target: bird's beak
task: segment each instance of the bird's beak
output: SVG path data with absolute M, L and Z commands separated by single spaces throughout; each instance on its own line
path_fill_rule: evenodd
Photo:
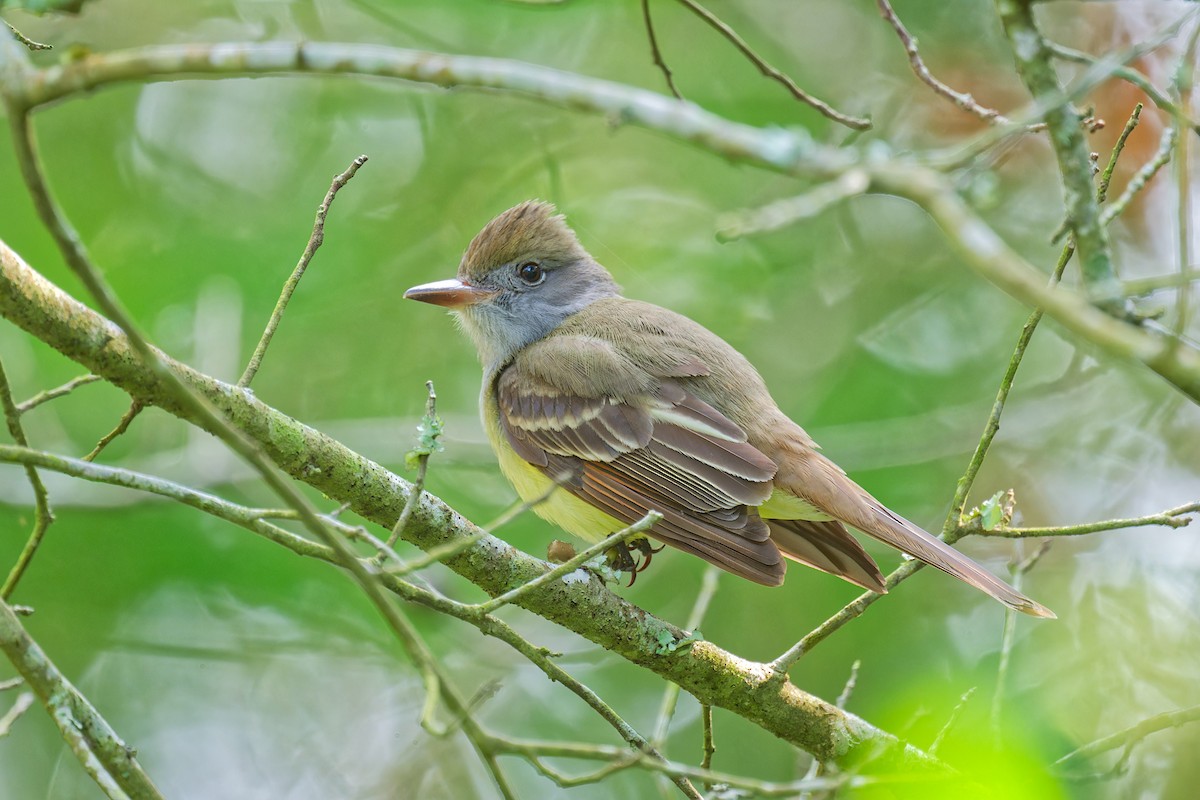
M 449 279 L 424 284 L 408 289 L 402 296 L 406 299 L 412 299 L 453 309 L 469 306 L 488 300 L 496 295 L 496 291 L 476 287 L 456 279 Z

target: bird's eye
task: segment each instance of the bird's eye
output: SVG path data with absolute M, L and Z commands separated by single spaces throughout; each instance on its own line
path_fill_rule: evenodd
M 530 286 L 538 285 L 545 279 L 545 274 L 541 266 L 536 262 L 525 262 L 518 266 L 517 273 L 520 279 L 525 283 Z

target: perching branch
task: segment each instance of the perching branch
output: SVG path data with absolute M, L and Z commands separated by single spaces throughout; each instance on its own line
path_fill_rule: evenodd
M 167 498 L 233 524 L 285 548 L 298 555 L 337 565 L 337 555 L 327 546 L 313 542 L 268 521 L 277 518 L 296 519 L 298 515 L 292 510 L 246 508 L 208 493 L 193 489 L 162 478 L 16 446 L 0 445 L 0 462 L 33 466 L 93 482 L 123 487 Z M 592 690 L 562 669 L 545 649 L 535 646 L 502 621 L 476 606 L 458 602 L 400 579 L 395 573 L 387 573 L 382 580 L 384 587 L 397 596 L 473 625 L 482 633 L 507 644 L 544 672 L 551 681 L 562 685 L 582 699 L 619 733 L 629 746 L 653 758 L 661 758 L 654 745 L 638 733 Z M 439 699 L 441 682 L 435 669 L 424 662 L 426 649 L 422 643 L 419 650 L 430 690 L 426 698 Z M 354 536 L 353 526 L 324 517 L 347 538 Z M 427 702 L 424 717 L 432 717 L 432 708 Z M 490 739 L 502 739 L 489 732 L 480 734 Z M 360 560 L 368 566 L 370 558 Z M 8 687 L 0 683 L 0 690 Z M 442 729 L 433 725 L 435 732 Z
M 594 577 L 585 582 L 555 582 L 518 599 L 517 604 L 679 684 L 701 702 L 724 707 L 826 761 L 848 763 L 868 751 L 911 766 L 937 766 L 934 761 L 867 722 L 799 689 L 788 681 L 773 681 L 768 666 L 745 660 L 702 640 L 663 654 L 662 641 L 684 641 L 687 634 L 614 595 Z M 256 442 L 279 468 L 378 524 L 389 526 L 397 518 L 411 487 L 397 476 L 333 440 L 267 406 L 258 397 L 201 374 L 159 353 L 163 367 L 210 403 L 242 433 Z M 148 374 L 128 337 L 115 325 L 73 299 L 24 264 L 11 249 L 0 243 L 0 315 L 142 400 L 207 429 L 210 422 L 201 418 L 155 375 Z M 475 535 L 477 542 L 444 563 L 495 597 L 543 574 L 546 564 L 483 532 L 428 493 L 420 498 L 404 536 L 425 551 Z M 393 578 L 385 574 L 377 578 L 391 590 Z

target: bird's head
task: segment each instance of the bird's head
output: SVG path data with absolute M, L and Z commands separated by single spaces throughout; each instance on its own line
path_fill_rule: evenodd
M 563 320 L 595 301 L 619 294 L 611 275 L 586 252 L 573 232 L 551 204 L 529 200 L 497 216 L 472 240 L 463 257 L 456 278 L 416 286 L 405 292 L 404 297 L 447 307 L 455 312 L 474 342 L 485 366 L 497 366 L 508 361 L 517 351 L 552 332 Z

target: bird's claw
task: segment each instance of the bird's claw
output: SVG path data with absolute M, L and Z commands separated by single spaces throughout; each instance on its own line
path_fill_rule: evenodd
M 630 573 L 630 579 L 628 586 L 632 586 L 636 580 L 638 574 L 642 572 L 650 565 L 653 554 L 660 552 L 666 545 L 653 546 L 647 537 L 639 537 L 627 542 L 621 542 L 609 550 L 607 554 L 608 566 L 613 570 Z M 635 549 L 640 556 L 633 555 Z

